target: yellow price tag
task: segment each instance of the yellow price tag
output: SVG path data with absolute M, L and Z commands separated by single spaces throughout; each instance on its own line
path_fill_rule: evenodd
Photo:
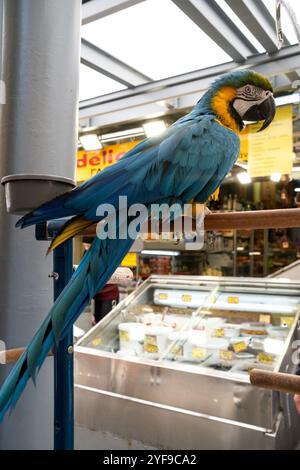
M 229 296 L 227 300 L 229 304 L 239 304 L 239 297 L 233 296 Z
M 145 337 L 144 350 L 149 353 L 155 353 L 159 352 L 159 349 L 157 343 L 157 337 L 153 335 L 146 335 Z
M 184 302 L 191 302 L 192 300 L 192 296 L 187 294 L 183 294 L 181 297 L 181 300 Z
M 222 328 L 217 328 L 219 329 L 215 329 L 214 334 L 214 336 L 219 337 L 224 337 L 224 329 Z
M 294 317 L 282 316 L 280 319 L 281 327 L 286 326 L 290 328 L 293 324 L 295 319 Z
M 265 314 L 260 314 L 259 317 L 259 322 L 261 323 L 270 324 L 271 322 L 271 315 Z
M 233 345 L 234 352 L 238 353 L 239 352 L 247 350 L 247 344 L 243 341 L 235 343 Z
M 226 361 L 232 361 L 233 359 L 233 352 L 228 350 L 220 350 L 219 353 L 219 358 Z
M 94 338 L 96 339 L 92 340 L 92 344 L 95 348 L 96 347 L 102 343 L 102 339 L 100 338 Z
M 159 299 L 162 300 L 167 300 L 168 298 L 168 294 L 166 293 L 160 293 L 159 295 Z
M 258 361 L 262 363 L 272 363 L 273 361 L 273 356 L 270 354 L 264 353 L 262 352 L 258 354 Z
M 206 355 L 207 354 L 206 349 L 198 347 L 194 347 L 192 350 L 192 357 L 198 359 L 203 359 Z
M 171 349 L 171 353 L 176 356 L 183 356 L 183 347 L 178 345 L 174 345 Z
M 119 333 L 119 337 L 121 341 L 128 342 L 130 341 L 130 337 L 128 332 L 123 330 L 120 330 Z
M 151 344 L 147 343 L 145 343 L 144 350 L 149 353 L 158 353 L 158 346 L 156 345 Z

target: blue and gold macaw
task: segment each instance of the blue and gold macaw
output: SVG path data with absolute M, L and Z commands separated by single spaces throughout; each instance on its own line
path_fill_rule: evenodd
M 199 101 L 191 112 L 166 129 L 163 134 L 143 141 L 125 155 L 120 161 L 104 170 L 77 188 L 41 206 L 18 221 L 17 226 L 22 228 L 53 219 L 71 217 L 51 244 L 51 250 L 101 219 L 102 215 L 97 215 L 98 206 L 105 203 L 112 204 L 118 212 L 119 195 L 127 196 L 128 206 L 138 203 L 149 207 L 154 203 L 177 203 L 184 204 L 192 200 L 203 204 L 219 186 L 236 161 L 239 153 L 240 144 L 239 133 L 244 126 L 243 120 L 253 121 L 264 120 L 261 130 L 267 127 L 275 116 L 275 106 L 271 84 L 265 77 L 251 70 L 239 70 L 227 74 L 216 80 Z M 29 378 L 35 380 L 36 372 L 41 366 L 49 351 L 65 336 L 85 307 L 99 290 L 105 285 L 128 251 L 133 242 L 131 238 L 100 239 L 96 237 L 91 248 L 85 255 L 70 281 L 52 307 L 33 339 L 12 370 L 0 391 L 0 420 L 10 407 L 15 405 Z

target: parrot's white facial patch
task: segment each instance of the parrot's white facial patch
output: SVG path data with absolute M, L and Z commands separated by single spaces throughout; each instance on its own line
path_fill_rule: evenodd
M 241 118 L 242 119 L 248 110 L 254 105 L 259 105 L 271 96 L 273 96 L 272 92 L 268 90 L 265 90 L 259 87 L 249 84 L 237 89 L 237 95 L 232 104 L 234 108 Z

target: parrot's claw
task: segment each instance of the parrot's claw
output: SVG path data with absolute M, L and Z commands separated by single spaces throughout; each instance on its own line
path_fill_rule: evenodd
M 199 250 L 203 248 L 204 242 L 204 220 L 207 215 L 211 214 L 211 212 L 206 206 L 202 206 L 204 207 L 199 212 L 195 220 L 196 220 L 196 230 L 194 231 L 189 231 L 184 233 L 184 238 L 187 243 L 186 244 L 186 249 L 189 250 Z

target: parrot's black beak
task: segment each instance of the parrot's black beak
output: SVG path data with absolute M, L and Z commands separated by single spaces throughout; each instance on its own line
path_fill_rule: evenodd
M 243 117 L 243 120 L 250 121 L 256 121 L 265 120 L 262 126 L 259 130 L 259 132 L 265 129 L 270 125 L 274 118 L 276 112 L 276 108 L 275 101 L 272 95 L 264 101 L 258 105 L 254 105 L 250 108 L 248 110 Z

